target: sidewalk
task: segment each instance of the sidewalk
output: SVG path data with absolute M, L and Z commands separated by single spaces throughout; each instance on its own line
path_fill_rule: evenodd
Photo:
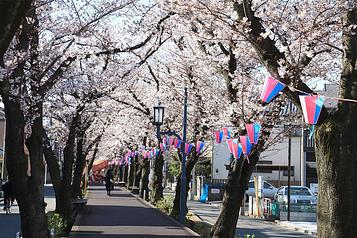
M 89 188 L 89 196 L 88 203 L 84 210 L 77 218 L 72 230 L 70 237 L 77 238 L 104 238 L 124 237 L 128 238 L 132 237 L 139 238 L 170 237 L 177 238 L 198 237 L 192 231 L 171 219 L 160 211 L 151 207 L 145 202 L 135 197 L 131 193 L 124 189 L 116 187 L 111 196 L 107 196 L 104 186 L 94 186 Z
M 12 214 L 5 214 L 5 211 L 3 211 L 3 202 L 0 203 L 0 237 L 15 237 L 15 234 L 20 231 L 20 223 L 19 206 L 18 208 L 17 203 L 15 200 L 15 202 L 11 209 Z M 54 192 L 51 184 L 47 185 L 45 185 L 44 189 L 45 197 L 44 199 L 47 204 L 46 209 L 46 211 L 50 211 L 55 209 L 55 199 Z
M 297 231 L 300 231 L 310 235 L 317 236 L 317 223 L 315 222 L 302 222 L 284 221 L 277 221 L 275 222 L 285 227 L 287 227 L 293 229 Z

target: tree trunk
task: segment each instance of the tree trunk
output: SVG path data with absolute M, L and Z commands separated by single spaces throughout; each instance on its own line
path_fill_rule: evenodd
M 129 165 L 124 165 L 123 177 L 124 179 L 125 184 L 127 184 L 128 180 Z
M 37 237 L 42 238 L 48 237 L 49 233 L 47 227 L 47 220 L 45 214 L 45 210 L 43 196 L 44 170 L 41 146 L 38 145 L 38 132 L 36 126 L 31 129 L 35 130 L 28 141 L 31 159 L 31 177 L 26 174 L 28 163 L 24 153 L 24 118 L 19 104 L 3 96 L 3 101 L 5 106 L 6 126 L 5 150 L 7 161 L 7 169 L 9 174 L 9 178 L 12 184 L 14 194 L 19 206 L 21 218 L 21 230 L 24 237 L 29 238 L 33 238 Z M 36 118 L 36 122 L 38 123 L 40 119 Z M 39 138 L 41 144 L 42 138 Z
M 356 204 L 357 196 L 357 178 L 356 174 L 357 168 L 357 103 L 339 102 L 337 113 L 327 119 L 318 127 L 315 135 L 316 143 L 317 170 L 319 186 L 318 207 L 318 237 L 332 237 L 336 238 L 349 237 L 353 237 L 357 232 L 357 208 Z M 343 36 L 344 54 L 340 86 L 340 97 L 343 98 L 357 99 L 357 67 L 356 63 L 357 53 L 357 30 L 355 27 L 357 23 L 357 7 L 344 15 L 342 19 L 343 25 Z
M 0 65 L 2 66 L 4 65 L 3 61 L 3 57 L 9 46 L 12 39 L 19 27 L 25 16 L 27 12 L 31 6 L 32 0 L 10 0 L 6 1 L 0 1 L 0 13 L 1 17 L 0 24 L 0 32 L 2 33 L 0 37 Z
M 140 163 L 138 162 L 138 158 L 136 164 L 136 169 L 134 177 L 134 187 L 135 187 L 139 188 L 140 184 L 141 175 L 142 171 L 142 167 Z
M 211 230 L 211 236 L 217 238 L 234 238 L 236 229 L 237 222 L 239 217 L 239 213 L 242 203 L 245 198 L 245 192 L 248 187 L 249 180 L 254 170 L 256 164 L 259 159 L 260 152 L 258 150 L 249 157 L 250 164 L 247 160 L 242 157 L 238 160 L 231 158 L 230 168 L 224 193 L 222 203 L 221 211 L 219 217 L 214 225 Z
M 347 119 L 345 113 L 336 117 L 336 120 L 331 119 L 321 125 L 317 131 L 316 138 L 316 147 L 317 167 L 319 187 L 318 208 L 318 237 L 351 237 L 351 234 L 356 234 L 357 230 L 357 206 L 352 205 L 356 203 L 357 195 L 357 178 L 356 174 L 357 168 L 357 141 L 355 133 L 357 130 L 357 117 Z M 355 112 L 357 116 L 357 107 L 355 107 Z
M 142 198 L 146 200 L 148 200 L 149 190 L 148 186 L 149 182 L 150 166 L 150 160 L 148 159 L 143 159 L 142 171 L 141 175 L 141 179 L 139 195 Z
M 152 186 L 151 193 L 151 197 L 150 199 L 153 204 L 155 204 L 155 203 L 163 198 L 163 187 L 162 183 L 163 179 L 163 166 L 164 162 L 161 150 L 157 157 L 154 160 L 154 165 Z
M 65 186 L 63 182 L 60 187 L 60 193 L 56 195 L 56 212 L 57 212 L 64 218 L 66 222 L 66 226 L 64 230 L 66 233 L 70 232 L 72 227 L 74 223 L 73 210 L 72 197 L 71 190 L 66 186 Z
M 132 187 L 133 186 L 134 178 L 134 172 L 135 162 L 134 162 L 135 160 L 134 159 L 132 160 L 130 165 L 128 165 L 128 174 L 127 187 L 128 189 Z
M 186 212 L 187 210 L 187 199 L 189 190 L 189 186 L 191 179 L 192 181 L 192 176 L 191 174 L 193 169 L 199 158 L 199 154 L 198 156 L 195 152 L 191 153 L 187 158 L 188 158 L 186 162 L 186 190 L 185 203 L 184 201 Z M 177 183 L 175 191 L 175 195 L 173 207 L 171 214 L 172 216 L 177 217 L 180 213 L 180 203 L 181 183 L 181 173 L 176 177 Z M 180 171 L 182 171 L 182 169 L 180 166 Z M 182 159 L 181 155 L 180 157 L 179 155 L 180 159 Z M 195 151 L 195 149 L 192 150 Z
M 83 152 L 84 136 L 86 135 L 83 133 L 79 133 L 79 135 L 77 138 L 77 152 L 76 150 L 77 157 L 76 155 L 75 170 L 73 175 L 72 190 L 72 198 L 74 199 L 81 195 L 81 183 L 83 175 L 83 171 L 85 166 L 85 160 Z

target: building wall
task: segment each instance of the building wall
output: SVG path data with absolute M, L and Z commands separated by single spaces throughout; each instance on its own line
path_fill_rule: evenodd
M 230 157 L 228 146 L 225 140 L 224 140 L 219 144 L 214 143 L 212 151 L 213 154 L 212 159 L 212 176 L 213 182 L 222 182 L 227 179 L 228 171 L 225 165 L 229 165 L 229 155 Z M 288 163 L 288 137 L 284 137 L 279 141 L 274 144 L 261 154 L 260 162 L 258 162 L 262 164 L 266 164 L 277 165 L 281 165 L 287 167 Z M 302 144 L 301 136 L 291 136 L 291 166 L 293 166 L 293 176 L 291 176 L 291 184 L 300 184 L 301 176 L 300 172 L 301 166 L 301 148 Z M 251 176 L 263 176 L 263 179 L 272 182 L 276 187 L 287 183 L 288 177 L 287 175 L 283 175 L 284 171 L 280 171 L 280 176 L 278 171 L 272 171 L 267 173 L 260 173 L 254 172 Z M 281 128 L 277 128 L 273 134 L 273 138 L 275 134 L 276 135 Z
M 223 141 L 219 144 L 213 142 L 212 151 L 212 179 L 215 180 L 223 180 L 227 179 L 228 173 L 228 171 L 225 166 L 229 164 L 229 158 L 230 154 L 227 143 L 225 139 L 223 139 Z
M 276 143 L 266 150 L 261 154 L 260 163 L 271 161 L 273 165 L 281 165 L 288 166 L 288 137 L 284 137 L 282 140 Z M 293 176 L 291 176 L 291 182 L 295 184 L 299 184 L 301 179 L 300 168 L 301 170 L 301 144 L 302 142 L 301 137 L 296 137 L 291 137 L 291 165 L 293 168 Z M 269 181 L 273 183 L 277 186 L 284 184 L 288 180 L 288 176 L 282 171 L 277 171 L 273 171 L 270 173 L 258 173 L 254 172 L 251 176 L 263 176 L 263 179 Z M 280 180 L 281 184 L 278 184 Z

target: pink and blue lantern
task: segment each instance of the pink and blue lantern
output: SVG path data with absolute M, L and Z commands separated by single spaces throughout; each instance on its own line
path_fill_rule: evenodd
M 217 131 L 215 131 L 215 140 L 217 144 L 218 142 L 218 144 L 222 142 L 223 136 L 223 131 L 219 130 Z
M 248 136 L 241 136 L 239 137 L 242 147 L 242 148 L 244 155 L 248 156 L 249 155 L 251 151 L 253 146 L 250 141 Z
M 222 128 L 223 132 L 224 135 L 226 139 L 230 139 L 230 132 L 228 128 Z
M 302 96 L 300 95 L 299 97 L 301 104 L 304 117 L 306 123 L 313 125 L 317 124 L 320 114 L 324 104 L 324 97 L 323 97 L 316 95 Z
M 280 92 L 285 88 L 285 84 L 284 84 L 270 76 L 266 79 L 264 86 L 260 99 L 264 102 L 268 103 L 272 101 L 274 98 L 278 96 L 279 92 Z
M 242 148 L 242 146 L 239 142 L 238 144 L 238 139 L 234 139 L 233 142 L 233 156 L 235 159 L 239 159 L 241 156 L 243 151 Z
M 233 139 L 227 139 L 226 142 L 227 140 L 228 148 L 229 148 L 230 154 L 233 154 Z
M 246 128 L 247 134 L 251 143 L 253 144 L 257 144 L 259 137 L 261 129 L 261 125 L 259 123 L 255 122 L 256 123 L 246 124 Z
M 169 143 L 170 146 L 174 144 L 174 138 L 171 138 L 170 136 Z
M 201 152 L 204 147 L 204 142 L 198 141 L 197 140 L 196 147 L 196 153 L 199 154 Z
M 163 143 L 160 143 L 160 147 L 161 151 L 165 151 L 165 147 Z
M 174 142 L 174 146 L 176 149 L 180 148 L 182 141 L 177 139 L 175 139 Z
M 188 154 L 190 153 L 193 146 L 191 143 L 185 143 L 185 153 Z

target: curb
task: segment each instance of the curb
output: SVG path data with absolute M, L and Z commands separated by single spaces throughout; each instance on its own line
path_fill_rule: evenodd
M 281 221 L 279 220 L 274 220 L 275 223 L 279 225 L 293 229 L 296 231 L 302 232 L 306 234 L 312 235 L 317 237 L 317 232 L 309 230 L 308 230 L 301 228 L 291 226 L 287 225 L 281 224 Z
M 121 188 L 124 189 L 128 192 L 134 197 L 138 200 L 145 205 L 146 205 L 156 210 L 164 216 L 168 218 L 170 220 L 177 225 L 181 227 L 190 233 L 194 236 L 196 237 L 200 237 L 201 236 L 197 233 L 193 231 L 184 225 L 168 215 L 150 203 L 136 195 L 132 194 L 130 191 L 125 188 Z

